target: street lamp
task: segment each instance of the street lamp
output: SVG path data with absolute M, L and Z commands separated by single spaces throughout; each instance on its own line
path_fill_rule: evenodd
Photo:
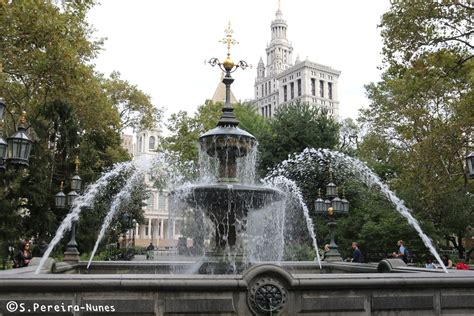
M 132 246 L 135 247 L 135 233 L 137 222 L 134 218 L 132 221 Z
M 474 178 L 474 151 L 472 152 L 465 157 L 469 176 L 471 179 Z
M 63 191 L 63 182 L 61 182 L 60 190 L 55 196 L 55 206 L 59 209 L 72 208 L 76 199 L 79 195 L 76 191 L 80 191 L 81 187 L 82 180 L 78 174 L 78 170 L 80 162 L 76 155 L 75 163 L 76 167 L 75 171 L 75 175 L 70 179 L 71 183 L 71 191 L 66 195 Z M 80 254 L 77 248 L 76 235 L 76 223 L 73 219 L 71 230 L 71 236 L 69 242 L 68 242 L 66 251 L 64 253 L 64 262 L 76 263 L 79 262 L 79 256 Z
M 330 238 L 329 251 L 325 255 L 325 260 L 331 262 L 338 261 L 342 261 L 342 258 L 338 250 L 338 247 L 335 241 L 335 236 L 337 224 L 335 218 L 336 215 L 343 215 L 349 213 L 349 201 L 345 197 L 345 193 L 343 189 L 342 199 L 338 196 L 337 187 L 333 182 L 333 174 L 331 166 L 329 169 L 330 175 L 330 183 L 326 187 L 326 200 L 323 200 L 321 196 L 321 189 L 318 189 L 318 197 L 315 202 L 315 213 L 322 215 L 327 215 L 329 219 L 328 225 L 330 232 Z
M 6 169 L 6 163 L 17 165 L 29 166 L 29 156 L 31 151 L 32 143 L 26 133 L 26 112 L 22 112 L 16 133 L 4 140 L 2 136 L 4 114 L 6 109 L 6 104 L 4 100 L 0 98 L 0 169 Z

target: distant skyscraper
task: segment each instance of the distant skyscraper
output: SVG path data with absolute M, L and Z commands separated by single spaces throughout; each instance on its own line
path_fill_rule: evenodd
M 330 67 L 312 62 L 308 60 L 300 61 L 298 57 L 293 65 L 293 48 L 287 37 L 287 24 L 282 15 L 282 11 L 278 8 L 275 19 L 271 24 L 271 40 L 266 49 L 266 66 L 261 57 L 257 67 L 257 76 L 254 86 L 254 101 L 258 108 L 260 114 L 265 117 L 271 118 L 280 105 L 299 101 L 303 103 L 309 103 L 317 106 L 326 109 L 330 115 L 337 119 L 339 115 L 339 102 L 337 90 L 338 86 L 338 79 L 341 72 Z

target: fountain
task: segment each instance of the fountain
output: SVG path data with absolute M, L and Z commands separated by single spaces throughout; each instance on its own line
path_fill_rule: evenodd
M 239 128 L 230 101 L 231 71 L 248 66 L 243 60 L 234 65 L 229 53 L 223 63 L 214 58 L 209 61 L 211 65 L 218 65 L 225 72 L 226 100 L 217 127 L 205 133 L 199 138 L 201 161 L 215 166 L 211 182 L 185 185 L 174 189 L 172 196 L 194 210 L 199 228 L 204 231 L 205 217 L 211 222 L 214 235 L 212 247 L 201 258 L 191 258 L 187 261 L 163 262 L 158 261 L 100 262 L 95 261 L 72 263 L 50 262 L 46 265 L 47 255 L 79 216 L 82 209 L 91 205 L 94 197 L 115 174 L 135 167 L 122 191 L 113 200 L 111 209 L 104 222 L 95 249 L 117 210 L 141 175 L 150 171 L 151 164 L 147 162 L 133 166 L 129 163 L 121 164 L 103 176 L 86 190 L 85 194 L 77 199 L 71 211 L 60 226 L 45 256 L 37 266 L 34 261 L 26 268 L 0 272 L 0 313 L 16 311 L 41 312 L 61 311 L 67 314 L 82 315 L 103 311 L 121 315 L 276 315 L 316 314 L 359 315 L 410 315 L 414 313 L 468 315 L 474 312 L 474 273 L 470 271 L 441 271 L 407 267 L 400 259 L 390 259 L 377 263 L 320 262 L 318 251 L 316 261 L 300 262 L 281 262 L 281 250 L 284 240 L 282 233 L 285 228 L 285 209 L 297 204 L 306 219 L 306 227 L 299 227 L 299 234 L 308 229 L 314 248 L 318 248 L 313 225 L 299 188 L 277 168 L 265 181 L 265 185 L 255 185 L 249 160 L 254 161 L 257 143 L 254 136 Z M 347 163 L 364 178 L 366 183 L 379 185 L 402 213 L 407 209 L 362 163 L 333 152 L 307 149 L 305 153 L 330 156 L 338 169 Z M 229 48 L 233 40 L 229 32 L 225 42 Z M 301 164 L 302 155 L 290 163 Z M 275 220 L 277 225 L 267 225 L 268 220 Z M 409 214 L 405 214 L 409 221 L 417 222 Z M 428 238 L 420 235 L 426 243 Z M 252 240 L 251 235 L 260 237 Z

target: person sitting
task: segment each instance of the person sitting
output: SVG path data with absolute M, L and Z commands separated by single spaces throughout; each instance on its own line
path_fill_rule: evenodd
M 399 246 L 398 252 L 393 252 L 392 255 L 394 258 L 398 258 L 402 260 L 406 263 L 408 263 L 409 259 L 408 258 L 408 251 L 405 246 L 404 242 L 402 240 L 398 240 L 397 243 L 398 248 Z
M 443 260 L 442 258 L 443 264 L 444 264 L 446 268 L 453 268 L 453 263 L 447 255 L 443 255 Z
M 459 270 L 468 270 L 470 269 L 468 265 L 462 260 L 456 264 L 456 269 Z
M 433 269 L 435 268 L 433 264 L 433 260 L 431 258 L 427 258 L 425 266 L 425 268 L 429 269 Z
M 20 244 L 20 249 L 13 259 L 14 264 L 14 268 L 16 268 L 27 267 L 29 263 L 32 258 L 32 255 L 30 250 L 30 246 L 29 242 L 25 242 L 23 240 Z
M 361 263 L 363 263 L 363 259 L 362 254 L 359 248 L 359 244 L 357 242 L 353 242 L 352 244 L 353 252 L 352 262 Z

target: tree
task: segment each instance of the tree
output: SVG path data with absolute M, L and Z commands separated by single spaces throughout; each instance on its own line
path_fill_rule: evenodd
M 5 134 L 12 134 L 16 127 L 16 120 L 20 111 L 28 112 L 28 131 L 34 142 L 28 171 L 8 172 L 0 175 L 0 221 L 6 225 L 0 225 L 0 257 L 5 258 L 8 244 L 15 246 L 20 238 L 50 239 L 65 211 L 55 210 L 52 196 L 59 191 L 60 182 L 69 178 L 74 172 L 73 159 L 78 154 L 81 160 L 81 176 L 85 183 L 94 181 L 100 173 L 113 164 L 130 158 L 120 144 L 120 132 L 123 127 L 120 115 L 117 110 L 119 105 L 129 106 L 138 104 L 140 109 L 150 109 L 148 97 L 136 87 L 118 78 L 107 79 L 96 72 L 91 62 L 100 49 L 102 40 L 92 40 L 92 30 L 86 19 L 87 12 L 94 5 L 94 1 L 66 1 L 58 3 L 51 1 L 1 1 L 0 6 L 0 62 L 3 70 L 0 74 L 0 90 L 7 103 Z M 116 95 L 116 99 L 111 98 L 112 93 Z
M 472 88 L 474 63 L 472 57 L 472 46 L 468 39 L 472 31 L 468 24 L 472 15 L 472 7 L 456 2 L 435 2 L 421 3 L 396 2 L 382 18 L 382 35 L 384 42 L 385 69 L 380 82 L 366 85 L 367 94 L 371 102 L 370 107 L 361 113 L 360 119 L 368 131 L 369 136 L 362 146 L 368 149 L 381 144 L 376 154 L 365 152 L 364 156 L 370 158 L 369 163 L 390 173 L 384 172 L 392 186 L 419 218 L 428 220 L 434 224 L 439 235 L 443 235 L 452 240 L 462 256 L 464 251 L 459 241 L 468 231 L 469 220 L 474 214 L 472 195 L 468 194 L 473 188 L 469 182 L 463 159 L 474 138 L 473 124 L 474 120 L 474 94 Z
M 472 27 L 472 15 L 474 11 L 474 7 L 466 1 L 421 1 L 409 3 L 402 1 L 393 1 L 390 10 L 383 15 L 381 26 L 381 31 L 385 61 L 392 65 L 401 64 L 407 66 L 422 55 L 442 50 L 447 48 L 456 53 L 460 53 L 456 65 L 464 63 L 473 57 L 472 51 L 473 47 L 471 40 L 474 31 Z
M 338 135 L 339 125 L 324 111 L 311 105 L 302 103 L 283 105 L 278 110 L 270 122 L 271 137 L 261 139 L 260 144 L 261 160 L 260 169 L 262 174 L 272 168 L 277 164 L 287 158 L 289 154 L 300 152 L 307 147 L 334 149 L 338 142 Z
M 119 114 L 121 122 L 121 130 L 128 127 L 137 128 L 153 129 L 157 126 L 161 119 L 162 111 L 157 108 L 151 103 L 150 96 L 144 93 L 136 86 L 131 84 L 127 81 L 120 78 L 120 72 L 112 72 L 109 78 L 103 78 L 103 87 L 106 92 L 109 101 L 116 109 Z

